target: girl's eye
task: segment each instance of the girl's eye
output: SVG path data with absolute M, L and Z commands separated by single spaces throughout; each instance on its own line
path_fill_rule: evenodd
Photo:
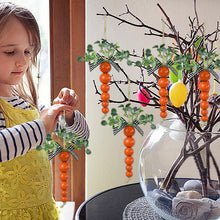
M 31 55 L 31 51 L 29 50 L 25 50 L 24 53 L 26 55 Z
M 13 51 L 6 51 L 5 54 L 10 55 L 14 55 L 15 52 Z
M 13 50 L 14 51 L 5 51 L 4 53 L 9 56 L 12 56 L 16 54 L 17 52 Z M 24 53 L 25 56 L 30 56 L 31 54 L 31 50 L 25 50 Z

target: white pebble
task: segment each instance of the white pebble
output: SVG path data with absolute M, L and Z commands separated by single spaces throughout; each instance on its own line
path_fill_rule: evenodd
M 202 199 L 202 196 L 199 192 L 195 191 L 183 191 L 178 193 L 177 193 L 176 197 L 186 198 L 191 199 Z

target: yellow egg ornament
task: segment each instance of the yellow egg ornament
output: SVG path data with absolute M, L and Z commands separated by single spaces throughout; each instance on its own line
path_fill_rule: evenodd
M 187 89 L 185 85 L 181 82 L 177 82 L 173 84 L 170 88 L 169 93 L 169 97 L 171 102 L 174 106 L 178 108 L 179 107 L 183 105 L 187 97 Z

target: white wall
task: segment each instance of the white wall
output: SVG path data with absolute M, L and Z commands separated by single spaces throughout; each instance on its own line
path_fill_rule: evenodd
M 87 198 L 101 191 L 121 185 L 139 181 L 137 169 L 139 153 L 143 142 L 149 131 L 149 126 L 142 127 L 145 133 L 144 138 L 136 132 L 135 137 L 136 143 L 134 147 L 134 175 L 129 181 L 125 175 L 124 152 L 124 147 L 123 143 L 124 135 L 122 131 L 114 137 L 111 126 L 102 127 L 100 122 L 103 115 L 101 112 L 101 105 L 97 105 L 99 98 L 95 93 L 95 89 L 92 80 L 96 80 L 98 88 L 100 85 L 99 78 L 100 72 L 98 68 L 89 73 L 87 64 L 87 94 L 86 104 L 87 108 L 86 113 L 87 120 L 91 130 L 90 143 L 90 147 L 92 151 L 91 155 L 87 156 L 86 167 L 86 176 Z M 140 0 L 136 1 L 132 0 L 87 0 L 86 5 L 86 20 L 87 24 L 86 35 L 87 44 L 92 43 L 104 37 L 104 17 L 95 15 L 98 13 L 104 13 L 103 6 L 110 12 L 118 15 L 126 11 L 125 4 L 127 4 L 131 11 L 142 19 L 148 25 L 161 29 L 162 25 L 161 18 L 165 18 L 156 4 L 160 3 L 176 27 L 183 35 L 188 33 L 188 15 L 194 17 L 193 0 Z M 107 17 L 107 40 L 118 44 L 123 49 L 134 49 L 140 50 L 143 48 L 151 48 L 153 45 L 162 43 L 160 38 L 144 36 L 145 30 L 141 30 L 124 24 L 118 26 L 118 21 Z M 205 23 L 207 32 L 216 29 L 216 22 L 220 20 L 220 1 L 216 0 L 206 1 L 208 0 L 198 0 L 197 9 L 199 13 L 200 23 Z M 150 113 L 155 110 L 149 107 L 145 108 L 146 113 Z M 155 124 L 161 120 L 155 113 Z M 110 95 L 118 97 L 111 88 Z M 129 73 L 131 74 L 132 78 L 135 73 L 131 69 Z M 128 68 L 125 64 L 124 69 Z M 116 106 L 111 105 L 110 108 Z

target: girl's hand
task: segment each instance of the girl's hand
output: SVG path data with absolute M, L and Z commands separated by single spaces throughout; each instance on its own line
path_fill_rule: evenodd
M 56 104 L 64 104 L 74 107 L 75 109 L 79 108 L 79 100 L 78 96 L 75 92 L 74 90 L 66 88 L 62 88 L 57 97 L 54 99 L 53 103 Z
M 46 133 L 52 133 L 55 129 L 58 121 L 59 115 L 63 114 L 64 111 L 69 114 L 70 112 L 71 114 L 74 110 L 75 109 L 71 106 L 62 104 L 55 104 L 50 107 L 43 109 L 40 113 L 40 119 L 44 122 Z
M 74 90 L 66 88 L 63 88 L 59 93 L 57 97 L 57 98 L 54 99 L 53 103 L 56 104 L 64 104 L 73 107 L 73 111 L 71 113 L 70 111 L 66 112 L 65 111 L 66 121 L 68 125 L 72 125 L 74 120 L 74 110 L 78 109 L 80 104 L 79 103 L 79 98 L 77 94 L 76 94 Z

